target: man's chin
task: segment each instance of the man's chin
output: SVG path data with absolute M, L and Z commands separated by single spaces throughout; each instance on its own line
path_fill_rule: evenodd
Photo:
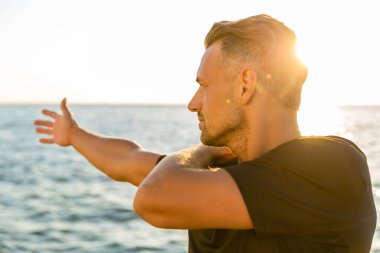
M 219 142 L 217 138 L 213 138 L 206 134 L 206 133 L 202 131 L 200 138 L 202 144 L 209 146 L 220 147 L 226 146 L 224 145 L 226 144 Z
M 212 146 L 211 143 L 210 139 L 204 132 L 203 130 L 201 133 L 200 139 L 201 143 L 208 146 Z

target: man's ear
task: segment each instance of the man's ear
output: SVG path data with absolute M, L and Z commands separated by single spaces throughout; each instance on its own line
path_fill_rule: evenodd
M 244 104 L 248 104 L 252 99 L 256 89 L 257 81 L 257 75 L 255 70 L 251 68 L 247 68 L 243 69 L 240 76 L 241 78 L 241 91 L 240 89 L 241 95 L 240 93 L 241 102 L 244 106 Z

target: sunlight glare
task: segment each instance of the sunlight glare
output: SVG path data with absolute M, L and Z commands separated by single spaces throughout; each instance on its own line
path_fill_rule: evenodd
M 296 54 L 299 60 L 300 59 L 307 67 L 310 62 L 310 60 L 312 57 L 310 53 L 310 50 L 307 49 L 307 43 L 304 43 L 302 39 L 298 38 L 297 37 L 296 50 Z
M 312 106 L 305 106 L 300 109 L 298 116 L 301 134 L 304 136 L 309 135 L 336 135 L 340 130 L 339 128 L 341 124 L 341 118 L 337 107 Z
M 342 117 L 338 107 L 336 97 L 332 96 L 331 93 L 326 90 L 326 85 L 319 77 L 315 78 L 313 70 L 318 67 L 318 57 L 317 53 L 307 46 L 309 44 L 301 38 L 305 38 L 306 37 L 299 36 L 297 40 L 296 51 L 297 56 L 306 66 L 309 70 L 308 76 L 303 87 L 302 94 L 302 103 L 298 115 L 300 130 L 302 135 L 336 135 L 345 131 L 341 129 L 342 123 Z

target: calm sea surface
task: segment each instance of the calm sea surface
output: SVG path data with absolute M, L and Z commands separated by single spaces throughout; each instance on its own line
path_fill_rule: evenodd
M 55 146 L 46 146 L 38 143 L 33 124 L 34 119 L 39 118 L 41 108 L 57 109 L 57 106 L 23 105 L 0 105 L 0 252 L 9 253 L 54 253 L 58 252 L 81 253 L 157 252 L 180 253 L 187 252 L 187 231 L 157 229 L 147 224 L 135 215 L 132 209 L 132 202 L 135 188 L 126 183 L 114 182 L 95 169 L 71 148 L 62 148 Z M 92 131 L 106 135 L 125 137 L 135 140 L 145 148 L 163 153 L 168 153 L 199 143 L 199 132 L 195 114 L 189 113 L 184 106 L 77 106 L 71 107 L 79 124 Z M 338 111 L 341 123 L 332 134 L 338 134 L 350 138 L 366 153 L 371 171 L 374 196 L 378 211 L 380 203 L 380 106 L 356 107 L 341 107 Z M 378 230 L 374 238 L 372 252 L 380 252 L 380 234 Z

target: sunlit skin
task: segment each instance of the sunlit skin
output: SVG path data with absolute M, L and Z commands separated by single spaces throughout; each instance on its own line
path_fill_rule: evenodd
M 241 109 L 237 107 L 234 101 L 238 101 L 235 86 L 239 85 L 236 78 L 232 78 L 224 74 L 219 47 L 215 50 L 207 50 L 202 58 L 196 80 L 199 84 L 199 88 L 190 102 L 188 106 L 190 111 L 197 112 L 201 134 L 201 140 L 203 144 L 214 146 L 229 146 L 229 142 L 240 135 L 244 133 L 243 129 L 246 125 L 243 121 L 242 113 Z
M 297 111 L 286 108 L 263 91 L 256 89 L 257 83 L 255 70 L 249 65 L 242 67 L 239 73 L 235 76 L 231 78 L 226 75 L 222 67 L 221 47 L 219 43 L 214 43 L 205 53 L 202 59 L 197 75 L 197 81 L 201 85 L 188 105 L 189 110 L 197 112 L 200 123 L 201 135 L 202 142 L 207 145 L 226 146 L 233 150 L 233 153 L 237 155 L 241 161 L 250 160 L 255 158 L 272 149 L 282 143 L 296 138 L 300 136 L 297 121 Z M 266 77 L 271 78 L 270 73 Z

